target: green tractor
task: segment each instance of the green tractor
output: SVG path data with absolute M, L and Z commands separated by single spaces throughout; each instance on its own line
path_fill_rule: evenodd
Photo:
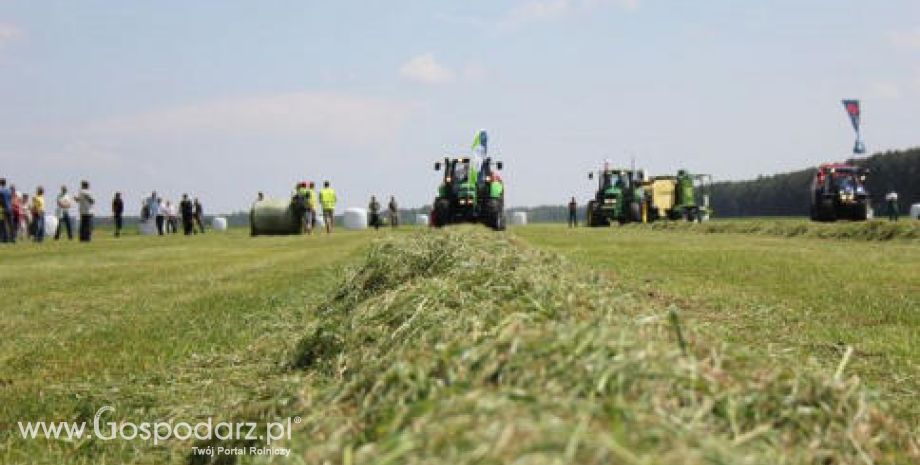
M 469 222 L 483 223 L 495 230 L 505 230 L 504 205 L 504 184 L 498 172 L 504 165 L 499 161 L 494 162 L 489 156 L 480 162 L 469 157 L 445 157 L 443 162 L 436 162 L 433 168 L 437 171 L 443 171 L 443 178 L 434 202 L 430 221 L 432 226 L 441 227 L 450 224 Z
M 656 176 L 646 181 L 647 206 L 646 221 L 653 221 L 664 218 L 674 220 L 701 221 L 708 220 L 712 212 L 709 204 L 711 185 L 711 175 L 700 174 L 696 175 L 691 174 L 681 168 L 675 176 Z
M 623 224 L 629 222 L 640 222 L 643 218 L 642 214 L 644 199 L 643 188 L 644 172 L 630 169 L 611 169 L 606 166 L 596 173 L 598 186 L 594 199 L 589 201 L 587 205 L 587 225 L 593 227 L 608 226 L 614 221 Z M 588 175 L 589 180 L 594 179 L 595 173 L 591 171 Z

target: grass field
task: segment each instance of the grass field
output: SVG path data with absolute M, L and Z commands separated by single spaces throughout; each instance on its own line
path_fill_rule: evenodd
M 556 426 L 532 437 L 563 435 L 562 444 L 544 443 L 547 452 L 559 446 L 561 462 L 587 463 L 615 445 L 595 442 L 592 403 L 555 392 L 558 387 L 581 380 L 556 379 L 551 369 L 552 352 L 507 369 L 536 386 L 520 385 L 489 375 L 479 384 L 446 390 L 430 373 L 476 374 L 479 366 L 451 365 L 464 357 L 507 351 L 502 338 L 531 323 L 548 331 L 521 336 L 523 343 L 569 344 L 551 338 L 602 323 L 629 327 L 629 321 L 676 306 L 685 321 L 688 341 L 694 349 L 738 354 L 741 373 L 786 372 L 805 387 L 836 367 L 849 345 L 855 348 L 845 372 L 859 376 L 881 398 L 883 411 L 917 435 L 920 418 L 920 245 L 913 240 L 875 242 L 733 234 L 692 234 L 636 228 L 567 231 L 558 226 L 531 226 L 506 233 L 511 245 L 490 249 L 498 272 L 503 264 L 521 268 L 507 284 L 499 274 L 455 276 L 412 268 L 437 258 L 399 248 L 367 258 L 364 251 L 372 232 L 337 234 L 331 237 L 248 238 L 243 231 L 194 237 L 102 239 L 91 245 L 55 243 L 0 248 L 0 288 L 7 303 L 2 310 L 4 338 L 0 339 L 0 462 L 9 463 L 157 463 L 186 461 L 190 444 L 174 442 L 156 446 L 136 441 L 22 440 L 15 423 L 24 420 L 90 421 L 100 405 L 115 405 L 114 419 L 193 420 L 210 417 L 264 420 L 296 413 L 308 419 L 289 445 L 303 457 L 350 463 L 411 463 L 424 456 L 460 463 L 450 450 L 476 458 L 477 440 L 502 439 L 511 452 L 530 438 L 503 430 L 502 411 Z M 673 450 L 705 450 L 724 458 L 771 457 L 762 444 L 734 452 L 749 437 L 718 419 L 700 421 L 715 438 L 726 434 L 727 443 L 712 443 L 690 434 L 668 441 Z M 498 393 L 516 392 L 526 397 L 530 388 L 543 389 L 557 405 L 536 418 Z M 462 307 L 483 297 L 480 291 L 451 288 L 463 278 L 508 294 L 507 305 L 493 302 L 468 315 Z M 514 258 L 530 249 L 551 251 L 574 268 L 554 277 L 555 258 Z M 438 245 L 433 250 L 462 262 L 470 244 Z M 648 438 L 621 433 L 616 437 L 649 454 Z M 501 463 L 513 455 L 482 450 L 480 463 Z M 643 463 L 643 456 L 619 451 L 622 463 Z M 339 266 L 363 263 L 345 282 Z M 552 305 L 573 305 L 579 309 L 570 319 Z M 663 362 L 679 355 L 650 346 Z M 551 293 L 553 279 L 566 281 L 559 297 Z M 662 347 L 675 347 L 655 330 L 647 343 L 664 338 Z M 423 316 L 422 307 L 453 309 Z M 353 328 L 329 340 L 321 329 L 340 331 Z M 483 420 L 460 420 L 472 412 L 481 412 Z M 445 288 L 445 296 L 428 294 L 427 288 Z M 595 295 L 600 307 L 581 301 Z M 527 276 L 529 266 L 546 277 Z M 844 405 L 849 393 L 833 394 Z M 647 421 L 653 432 L 665 426 Z M 483 397 L 471 405 L 471 392 Z M 396 381 L 384 387 L 377 378 Z
M 852 368 L 913 424 L 920 425 L 920 245 L 915 241 L 866 242 L 809 238 L 787 238 L 745 234 L 686 234 L 643 227 L 621 228 L 617 230 L 583 228 L 562 233 L 558 226 L 530 226 L 514 233 L 534 245 L 561 252 L 587 267 L 611 277 L 616 292 L 642 293 L 676 306 L 695 321 L 705 337 L 756 348 L 764 354 L 791 350 L 797 357 L 815 357 L 828 365 L 840 359 L 846 346 L 856 348 Z
M 92 245 L 69 243 L 22 244 L 0 250 L 0 287 L 6 303 L 2 308 L 3 337 L 0 341 L 0 418 L 4 427 L 0 442 L 0 461 L 7 463 L 72 463 L 174 462 L 188 453 L 166 447 L 135 449 L 139 445 L 121 441 L 88 441 L 77 443 L 20 439 L 16 423 L 21 420 L 91 421 L 97 409 L 107 404 L 117 408 L 111 419 L 153 420 L 178 418 L 186 420 L 237 413 L 240 406 L 292 394 L 299 383 L 288 380 L 276 369 L 306 324 L 304 309 L 313 306 L 335 279 L 337 267 L 366 242 L 364 237 L 349 233 L 307 238 L 294 237 L 251 240 L 243 229 L 225 235 L 211 234 L 198 237 L 150 237 L 130 236 L 115 240 L 101 233 Z

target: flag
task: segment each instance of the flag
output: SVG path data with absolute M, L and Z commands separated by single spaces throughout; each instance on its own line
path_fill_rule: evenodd
M 859 100 L 851 99 L 844 99 L 842 102 L 849 117 L 850 117 L 851 123 L 856 133 L 856 139 L 853 150 L 854 154 L 861 154 L 865 153 L 865 146 L 861 139 L 860 130 L 860 120 L 861 112 Z
M 854 129 L 858 133 L 860 129 L 860 104 L 859 100 L 843 100 L 843 104 L 849 116 Z
M 481 147 L 483 154 L 487 153 L 487 148 L 488 138 L 487 134 L 485 130 L 479 130 L 475 136 L 471 148 L 474 152 L 477 148 Z

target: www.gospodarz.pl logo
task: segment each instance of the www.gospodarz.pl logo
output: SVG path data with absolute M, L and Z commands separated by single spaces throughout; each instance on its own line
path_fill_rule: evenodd
M 103 416 L 116 412 L 113 406 L 103 406 L 96 411 L 92 424 L 92 430 L 87 430 L 87 422 L 18 422 L 21 437 L 25 439 L 56 439 L 72 441 L 91 438 L 107 441 L 119 440 L 128 441 L 138 440 L 151 442 L 155 445 L 171 440 L 185 441 L 189 440 L 210 441 L 208 440 L 260 442 L 270 446 L 273 442 L 290 439 L 293 425 L 301 423 L 301 417 L 288 418 L 283 421 L 262 424 L 254 422 L 214 422 L 211 418 L 196 423 L 163 421 L 150 422 L 114 421 L 105 421 Z M 193 447 L 193 453 L 199 455 L 288 455 L 290 451 L 284 448 L 256 447 L 240 448 L 211 446 L 202 448 Z

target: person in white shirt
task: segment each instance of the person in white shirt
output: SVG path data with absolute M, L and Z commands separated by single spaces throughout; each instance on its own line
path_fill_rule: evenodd
M 59 240 L 61 235 L 62 227 L 66 227 L 67 236 L 69 241 L 73 239 L 72 230 L 72 223 L 70 214 L 70 210 L 72 206 L 73 200 L 69 194 L 66 186 L 61 186 L 61 190 L 56 200 L 56 215 L 59 220 L 54 237 L 54 240 Z
M 165 220 L 167 216 L 167 211 L 165 203 L 162 198 L 157 198 L 157 210 L 152 214 L 155 214 L 155 218 L 158 234 L 160 236 L 164 235 Z
M 178 210 L 175 204 L 167 200 L 166 204 L 167 226 L 167 233 L 172 234 L 176 234 L 178 230 Z
M 888 213 L 889 221 L 898 221 L 899 215 L 898 194 L 892 190 L 885 197 Z
M 81 242 L 90 242 L 92 234 L 95 198 L 89 189 L 89 182 L 85 180 L 81 182 L 81 188 L 78 194 L 74 199 L 78 204 L 80 216 L 79 234 Z

